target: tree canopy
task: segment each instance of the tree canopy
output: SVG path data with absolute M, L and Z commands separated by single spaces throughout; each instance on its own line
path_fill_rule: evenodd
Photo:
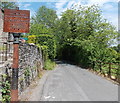
M 37 14 L 33 17 L 32 18 L 32 23 L 42 24 L 43 25 L 48 28 L 54 27 L 55 21 L 57 18 L 56 11 L 45 7 L 46 6 L 41 6 L 43 7 L 40 7 L 36 13 Z
M 0 2 L 0 8 L 5 9 L 5 8 L 8 9 L 14 9 L 18 6 L 16 2 Z
M 58 56 L 63 59 L 65 59 L 82 64 L 87 66 L 94 61 L 100 59 L 98 60 L 104 61 L 111 62 L 115 61 L 115 58 L 117 58 L 117 52 L 114 50 L 110 48 L 109 48 L 112 43 L 114 43 L 114 39 L 117 39 L 118 34 L 114 26 L 113 26 L 106 20 L 102 17 L 100 8 L 97 5 L 93 5 L 89 7 L 85 6 L 81 6 L 77 9 L 75 8 L 69 9 L 62 13 L 61 17 L 58 21 L 56 28 L 56 33 L 58 48 Z
M 31 34 L 37 35 L 41 35 L 41 33 L 46 33 L 52 35 L 53 35 L 57 45 L 56 47 L 57 53 L 57 58 L 62 59 L 68 60 L 76 63 L 81 64 L 85 66 L 90 66 L 93 62 L 98 60 L 106 62 L 116 62 L 118 59 L 118 55 L 119 55 L 117 51 L 110 47 L 118 37 L 118 34 L 114 26 L 110 24 L 107 20 L 102 17 L 102 12 L 99 7 L 100 6 L 94 5 L 90 6 L 79 6 L 79 8 L 73 7 L 72 9 L 68 9 L 64 12 L 62 13 L 61 18 L 58 19 L 55 11 L 44 6 L 40 7 L 35 16 L 32 18 L 31 27 L 30 32 L 31 30 Z

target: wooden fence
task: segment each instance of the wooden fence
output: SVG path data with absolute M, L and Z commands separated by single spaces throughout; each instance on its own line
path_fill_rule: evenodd
M 120 64 L 118 63 L 109 63 L 98 61 L 94 61 L 93 64 L 93 70 L 101 73 L 105 76 L 109 78 L 118 82 L 119 84 L 120 82 Z

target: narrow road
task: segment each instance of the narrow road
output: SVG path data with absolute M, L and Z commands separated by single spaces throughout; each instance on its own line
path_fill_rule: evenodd
M 102 77 L 96 75 L 86 70 L 76 66 L 68 64 L 63 63 L 59 63 L 55 69 L 56 70 L 54 70 L 50 72 L 45 76 L 43 76 L 43 78 L 42 82 L 40 82 L 38 86 L 39 90 L 38 88 L 35 93 L 32 94 L 38 96 L 30 96 L 32 97 L 36 100 L 35 98 L 38 98 L 39 101 L 118 101 L 118 86 L 107 80 Z M 40 85 L 42 86 L 39 87 L 39 85 Z M 37 93 L 38 92 L 40 93 Z

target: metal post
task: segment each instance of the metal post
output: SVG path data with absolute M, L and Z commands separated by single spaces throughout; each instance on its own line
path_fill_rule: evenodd
M 20 33 L 13 33 L 14 38 L 13 47 L 14 48 L 13 55 L 13 59 L 12 72 L 12 77 L 11 90 L 11 101 L 13 102 L 14 101 L 18 101 L 18 72 L 19 68 L 18 70 L 19 62 L 19 41 Z

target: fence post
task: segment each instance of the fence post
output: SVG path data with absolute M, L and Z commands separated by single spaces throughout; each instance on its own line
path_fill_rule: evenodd
M 95 61 L 93 61 L 93 67 L 92 67 L 94 71 L 95 65 Z
M 111 78 L 111 63 L 109 63 L 109 66 L 108 77 Z
M 102 70 L 101 63 L 102 63 L 101 61 L 99 67 L 100 65 L 100 73 Z
M 117 80 L 120 85 L 120 65 L 118 65 L 117 77 Z

